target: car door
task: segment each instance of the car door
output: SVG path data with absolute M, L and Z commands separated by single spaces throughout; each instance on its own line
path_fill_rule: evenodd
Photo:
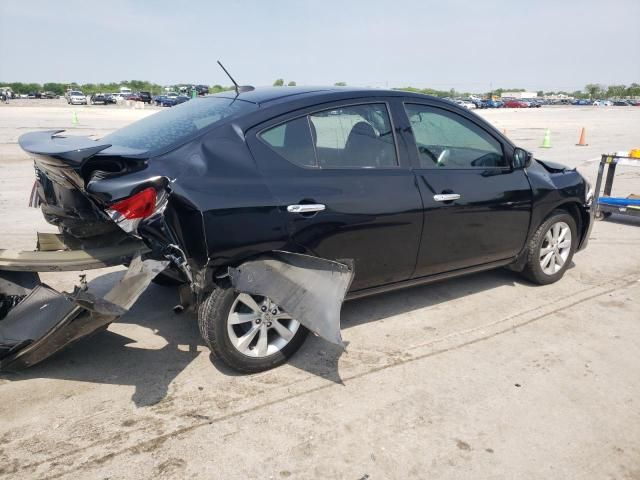
M 411 168 L 405 147 L 398 148 L 387 101 L 383 99 L 369 99 L 356 103 L 336 103 L 308 108 L 273 120 L 247 132 L 247 142 L 285 219 L 293 248 L 327 259 L 350 259 L 354 260 L 355 276 L 350 290 L 354 291 L 408 279 L 414 270 L 418 252 L 423 219 L 421 198 Z
M 416 176 L 424 205 L 424 229 L 414 278 L 490 263 L 517 256 L 525 243 L 531 214 L 532 196 L 530 185 L 523 169 L 513 169 L 511 165 L 511 151 L 473 114 L 459 112 L 440 104 L 413 103 L 409 98 L 404 103 L 407 125 L 403 130 L 413 155 Z

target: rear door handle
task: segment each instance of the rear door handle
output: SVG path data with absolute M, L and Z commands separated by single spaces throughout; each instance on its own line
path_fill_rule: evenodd
M 310 213 L 324 211 L 327 207 L 323 204 L 296 204 L 287 206 L 287 211 L 291 213 L 299 213 L 297 214 Z
M 453 193 L 451 194 L 437 194 L 433 196 L 434 201 L 443 202 L 457 200 L 461 198 L 461 195 Z

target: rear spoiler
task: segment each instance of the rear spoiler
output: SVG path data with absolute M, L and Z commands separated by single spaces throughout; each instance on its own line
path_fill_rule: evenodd
M 80 136 L 62 137 L 57 135 L 65 130 L 50 130 L 44 131 L 27 133 L 19 137 L 18 142 L 21 148 L 27 152 L 40 155 L 46 155 L 62 159 L 74 166 L 80 166 L 83 161 L 104 150 L 112 146 L 111 144 L 93 140 L 85 136 Z

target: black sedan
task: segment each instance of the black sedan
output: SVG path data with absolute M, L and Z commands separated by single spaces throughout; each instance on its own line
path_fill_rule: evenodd
M 155 104 L 158 106 L 168 107 L 172 107 L 183 103 L 188 101 L 192 98 L 186 95 L 169 94 L 165 95 L 156 96 L 154 99 Z
M 106 94 L 101 93 L 97 93 L 90 96 L 90 102 L 92 105 L 101 104 L 105 105 L 109 103 L 110 103 L 108 99 Z
M 57 269 L 92 268 L 120 262 L 130 267 L 124 278 L 104 299 L 96 298 L 80 286 L 72 295 L 42 289 L 36 277 L 14 278 L 4 293 L 5 319 L 0 326 L 0 368 L 19 368 L 38 362 L 70 341 L 104 327 L 128 309 L 153 278 L 159 283 L 180 285 L 181 304 L 176 308 L 196 311 L 203 338 L 217 357 L 239 371 L 256 372 L 280 365 L 300 347 L 309 329 L 332 343 L 342 344 L 339 315 L 342 301 L 498 267 L 509 267 L 537 285 L 557 282 L 572 262 L 573 254 L 586 246 L 592 222 L 590 186 L 576 170 L 533 158 L 479 116 L 452 103 L 432 97 L 399 91 L 293 87 L 240 90 L 199 98 L 131 124 L 97 141 L 84 137 L 61 136 L 59 131 L 30 133 L 20 137 L 20 146 L 34 157 L 37 176 L 32 203 L 41 207 L 46 219 L 64 233 L 41 244 L 66 246 Z M 37 311 L 41 328 L 20 331 L 17 318 Z M 46 315 L 39 306 L 55 302 L 59 306 Z M 26 260 L 13 262 L 13 270 L 26 270 Z

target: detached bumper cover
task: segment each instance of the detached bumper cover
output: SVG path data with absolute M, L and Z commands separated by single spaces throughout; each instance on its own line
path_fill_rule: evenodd
M 0 370 L 15 370 L 33 365 L 45 359 L 69 344 L 106 326 L 128 311 L 139 297 L 147 288 L 154 277 L 168 266 L 170 261 L 142 260 L 138 254 L 132 261 L 124 277 L 102 298 L 96 298 L 87 292 L 79 290 L 71 294 L 60 293 L 43 284 L 39 284 L 28 293 L 0 322 Z M 7 273 L 0 270 L 0 278 Z M 0 291 L 0 296 L 11 293 Z M 12 281 L 13 291 L 17 288 Z

